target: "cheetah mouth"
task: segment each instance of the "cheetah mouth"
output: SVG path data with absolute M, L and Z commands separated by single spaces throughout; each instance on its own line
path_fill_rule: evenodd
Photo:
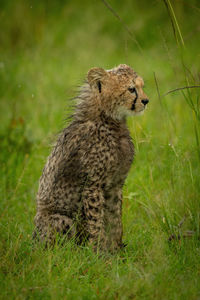
M 131 108 L 131 112 L 132 111 L 136 113 L 139 113 L 144 111 L 146 108 L 146 107 L 141 108 L 140 110 L 136 110 L 135 104 L 133 104 Z
M 131 114 L 134 115 L 142 115 L 144 112 L 146 108 L 147 107 L 145 107 L 138 110 L 133 109 L 135 110 L 131 110 Z
M 136 109 L 134 101 L 131 107 L 131 111 L 135 111 L 136 113 Z M 143 107 L 139 110 L 137 111 L 140 112 L 146 109 L 146 106 Z
M 139 111 L 133 111 L 134 115 L 142 115 L 143 114 L 145 109 L 143 109 Z

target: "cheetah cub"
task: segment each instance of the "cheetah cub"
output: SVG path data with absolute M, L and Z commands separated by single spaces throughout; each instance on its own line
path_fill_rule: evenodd
M 127 65 L 122 64 L 110 70 L 105 70 L 101 68 L 93 68 L 88 72 L 87 79 L 81 90 L 73 118 L 69 126 L 62 131 L 54 148 L 47 161 L 40 179 L 39 190 L 37 196 L 37 213 L 35 217 L 36 230 L 33 235 L 46 243 L 54 244 L 57 233 L 63 235 L 68 239 L 73 237 L 77 243 L 89 242 L 95 250 L 99 249 L 112 252 L 123 246 L 122 239 L 122 188 L 134 156 L 134 147 L 125 122 L 126 116 L 138 114 L 144 110 L 148 101 L 147 97 L 142 88 L 144 84 L 143 79 Z

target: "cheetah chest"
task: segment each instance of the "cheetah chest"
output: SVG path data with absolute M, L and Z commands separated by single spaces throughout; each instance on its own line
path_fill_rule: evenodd
M 123 167 L 128 171 L 130 167 L 133 160 L 134 150 L 133 144 L 129 136 L 122 136 L 119 140 L 119 158 L 121 167 Z

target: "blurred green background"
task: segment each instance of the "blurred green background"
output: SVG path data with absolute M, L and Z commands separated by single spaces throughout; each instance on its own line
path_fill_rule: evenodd
M 0 268 L 0 296 L 4 299 L 138 299 L 198 299 L 200 295 L 199 286 L 200 259 L 199 255 L 200 191 L 199 177 L 200 173 L 200 88 L 194 88 L 163 95 L 174 88 L 192 85 L 200 86 L 200 5 L 199 0 L 149 1 L 145 0 L 107 1 L 51 1 L 1 0 L 0 5 L 0 191 L 1 198 L 0 211 Z M 81 85 L 89 69 L 95 67 L 111 68 L 121 63 L 127 63 L 145 79 L 145 93 L 149 96 L 150 102 L 144 116 L 127 119 L 136 150 L 136 156 L 124 188 L 123 220 L 124 226 L 124 240 L 128 245 L 123 253 L 98 258 L 89 248 L 77 248 L 72 242 L 63 247 L 45 250 L 41 246 L 33 247 L 32 242 L 33 220 L 36 210 L 35 199 L 39 180 L 44 164 L 58 133 L 66 124 L 65 119 L 72 109 L 69 99 L 76 95 L 77 87 Z M 172 242 L 167 241 L 173 235 Z

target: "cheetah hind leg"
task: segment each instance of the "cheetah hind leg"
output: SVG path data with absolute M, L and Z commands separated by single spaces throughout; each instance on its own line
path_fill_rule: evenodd
M 49 215 L 45 215 L 37 214 L 35 218 L 35 221 L 36 229 L 33 234 L 33 238 L 45 243 L 45 246 L 52 246 L 55 244 L 57 236 L 64 237 L 68 239 L 75 237 L 76 233 L 76 230 L 75 225 L 72 219 L 64 215 L 57 214 Z

